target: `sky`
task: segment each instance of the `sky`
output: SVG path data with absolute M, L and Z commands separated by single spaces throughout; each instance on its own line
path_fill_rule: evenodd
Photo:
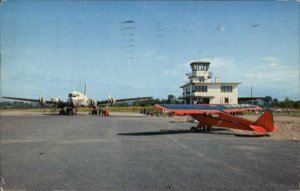
M 25 1 L 13 1 L 7 0 L 2 2 L 0 6 L 1 58 L 1 96 L 6 96 L 30 98 L 38 98 L 42 96 L 47 99 L 53 96 L 66 100 L 68 93 L 74 90 L 83 91 L 85 82 L 88 88 L 88 96 L 100 100 L 107 99 L 109 93 L 115 98 L 150 96 L 157 98 L 166 98 L 170 93 L 178 97 L 182 95 L 182 89 L 178 87 L 185 84 L 188 80 L 185 74 L 191 72 L 189 63 L 195 60 L 211 62 L 210 71 L 223 82 L 241 82 L 239 89 L 239 97 L 251 96 L 251 86 L 253 90 L 253 96 L 271 96 L 282 101 L 286 97 L 296 100 L 300 100 L 299 23 L 300 2 L 295 0 L 273 1 L 160 1 Z

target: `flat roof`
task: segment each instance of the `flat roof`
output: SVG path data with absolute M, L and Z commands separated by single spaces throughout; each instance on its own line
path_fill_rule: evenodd
M 213 96 L 196 96 L 190 95 L 192 96 L 186 96 L 180 97 L 177 99 L 181 99 L 194 98 L 216 98 Z
M 265 97 L 238 97 L 238 101 L 249 101 L 254 100 L 265 99 Z
M 198 64 L 210 65 L 210 62 L 204 61 L 193 61 L 189 64 L 191 65 Z
M 218 83 L 212 82 L 208 83 L 198 82 L 192 82 L 188 83 L 184 85 L 180 86 L 180 88 L 181 88 L 191 85 L 210 85 L 214 84 L 227 85 L 231 85 L 229 84 L 235 85 L 242 84 L 239 82 L 222 82 Z

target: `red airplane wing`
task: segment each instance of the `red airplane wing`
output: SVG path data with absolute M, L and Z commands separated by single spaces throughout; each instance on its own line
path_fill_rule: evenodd
M 202 114 L 211 114 L 223 112 L 229 113 L 236 112 L 241 112 L 254 110 L 258 110 L 260 109 L 258 106 L 246 104 L 234 105 L 224 105 L 226 104 L 214 105 L 204 104 L 192 105 L 172 104 L 156 104 L 158 105 L 154 105 L 154 107 L 159 109 L 168 111 L 180 115 Z
M 178 115 L 186 115 L 197 114 L 214 113 L 218 113 L 221 111 L 219 110 L 214 108 L 207 105 L 180 105 L 162 104 L 158 104 L 153 106 L 158 109 L 163 110 L 174 113 Z

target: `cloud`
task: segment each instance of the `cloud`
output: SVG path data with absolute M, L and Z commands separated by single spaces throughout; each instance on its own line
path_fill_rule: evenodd
M 237 60 L 236 58 L 224 57 L 202 58 L 201 61 L 207 61 L 211 63 L 209 71 L 213 73 L 213 76 L 219 78 L 223 82 L 241 82 L 241 88 L 250 87 L 251 86 L 257 90 L 256 95 L 271 95 L 280 98 L 282 97 L 280 92 L 286 96 L 293 97 L 297 94 L 299 86 L 299 68 L 295 67 L 283 67 L 286 65 L 280 59 L 274 56 L 265 57 L 248 60 Z M 178 64 L 169 69 L 162 70 L 165 78 L 174 79 L 178 84 L 186 82 L 187 78 L 184 74 L 191 72 L 190 65 L 191 61 L 184 63 Z
M 211 64 L 209 70 L 211 73 L 212 71 L 215 77 L 222 78 L 223 76 L 226 78 L 225 80 L 235 81 L 234 80 L 236 72 L 236 64 L 235 59 L 231 58 L 213 57 L 215 58 L 203 58 L 196 60 L 192 60 L 183 64 L 178 64 L 173 67 L 169 69 L 166 69 L 162 71 L 163 75 L 165 75 L 171 77 L 176 77 L 180 79 L 185 80 L 187 79 L 186 74 L 191 72 L 190 65 L 191 62 L 195 61 L 199 61 L 210 62 Z
M 286 63 L 283 63 L 279 58 L 272 56 L 258 59 L 258 61 L 253 63 L 258 63 L 251 67 L 246 71 L 245 71 L 243 76 L 245 84 L 249 86 L 250 85 L 254 86 L 260 90 L 260 95 L 273 94 L 272 96 L 281 96 L 280 99 L 286 96 L 295 97 L 299 96 L 299 69 L 294 66 L 290 66 Z
M 176 77 L 177 76 L 181 78 L 186 74 L 191 71 L 190 70 L 189 68 L 190 68 L 188 64 L 179 64 L 169 69 L 166 69 L 162 71 L 163 75 Z
M 266 62 L 280 62 L 280 60 L 278 58 L 271 56 L 267 57 L 265 57 L 261 58 L 261 61 Z
M 281 63 L 280 59 L 276 58 L 278 57 L 268 56 L 270 57 L 264 57 L 259 60 L 265 65 L 271 67 L 281 67 Z
M 236 66 L 235 61 L 235 59 L 233 58 L 216 57 L 215 57 L 213 58 L 205 58 L 201 59 L 201 60 L 210 62 L 211 64 L 210 68 L 219 68 L 223 70 L 224 69 L 231 69 Z
M 178 64 L 170 69 L 165 70 L 164 69 L 163 74 L 170 75 L 184 75 L 189 72 L 191 72 L 190 65 L 191 62 L 196 61 L 210 62 L 211 63 L 210 68 L 209 70 L 213 72 L 216 71 L 235 71 L 235 65 L 236 67 L 235 60 L 231 58 L 227 58 L 215 57 L 213 58 L 204 58 L 197 60 L 192 60 L 183 64 Z

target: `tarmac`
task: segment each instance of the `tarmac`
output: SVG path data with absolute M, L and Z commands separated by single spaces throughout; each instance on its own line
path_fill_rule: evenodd
M 195 124 L 176 121 L 172 118 L 143 116 L 139 114 L 128 114 L 113 113 L 111 117 L 101 117 L 86 115 L 69 116 L 49 115 L 1 115 L 1 151 L 0 166 L 1 171 L 0 190 L 52 191 L 103 190 L 300 190 L 300 155 L 299 142 L 272 140 L 268 137 L 246 136 L 238 136 L 230 131 L 223 129 L 218 129 L 210 133 L 190 133 L 189 128 Z

